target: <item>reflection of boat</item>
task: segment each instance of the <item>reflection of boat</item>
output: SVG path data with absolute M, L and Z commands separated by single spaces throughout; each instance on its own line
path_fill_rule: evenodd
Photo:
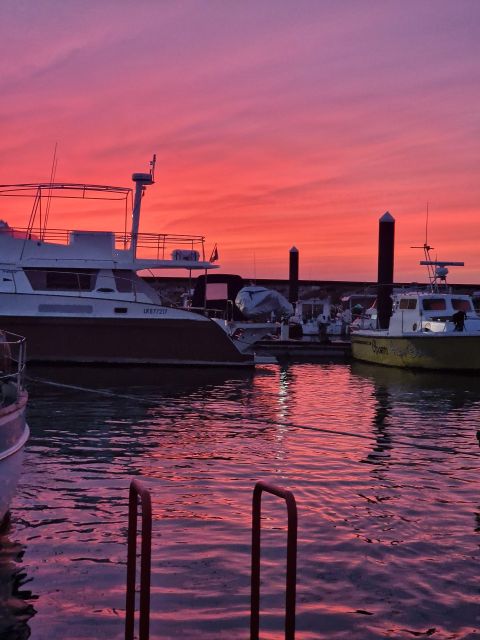
M 0 335 L 0 523 L 2 522 L 7 512 L 17 484 L 20 473 L 24 447 L 29 435 L 29 430 L 25 418 L 27 395 L 23 385 L 25 353 L 25 339 L 2 331 Z
M 36 612 L 31 600 L 39 597 L 28 589 L 31 578 L 25 573 L 25 567 L 22 562 L 26 547 L 13 539 L 10 539 L 8 535 L 3 535 L 1 541 L 0 584 L 0 639 L 26 639 L 32 635 L 27 621 L 34 616 Z
M 446 285 L 447 266 L 464 264 L 458 263 L 432 261 L 428 259 L 421 263 L 429 267 L 430 286 L 426 291 L 417 290 L 393 293 L 393 306 L 388 329 L 359 330 L 351 334 L 352 356 L 359 360 L 391 366 L 428 369 L 457 370 L 480 370 L 480 318 L 475 312 L 470 295 L 453 294 Z M 425 248 L 427 259 L 429 246 Z M 439 281 L 444 283 L 443 287 L 439 286 Z
M 446 397 L 451 392 L 467 391 L 470 396 L 472 402 L 480 400 L 480 379 L 467 372 L 456 372 L 448 375 L 443 371 L 401 368 L 397 367 L 379 367 L 375 364 L 352 359 L 350 365 L 352 374 L 361 378 L 370 380 L 378 386 L 385 386 L 391 389 L 403 389 L 407 391 L 417 390 L 426 391 L 430 390 L 437 391 Z M 435 393 L 432 397 L 432 401 L 439 403 L 438 398 Z
M 206 270 L 215 266 L 204 259 L 204 238 L 199 236 L 174 236 L 138 233 L 142 197 L 147 186 L 153 183 L 153 162 L 151 173 L 134 173 L 135 191 L 133 202 L 131 232 L 116 233 L 103 231 L 62 231 L 46 229 L 53 198 L 65 198 L 71 203 L 73 198 L 95 202 L 119 200 L 124 208 L 126 218 L 132 198 L 132 188 L 64 183 L 0 186 L 0 196 L 33 197 L 32 213 L 26 230 L 13 229 L 4 223 L 0 230 L 0 298 L 1 302 L 0 321 L 6 329 L 25 335 L 29 344 L 28 360 L 62 362 L 240 365 L 253 365 L 253 356 L 243 354 L 225 330 L 204 313 L 163 305 L 157 292 L 138 276 L 137 272 L 148 269 L 169 269 Z M 137 249 L 142 249 L 146 258 L 137 258 Z

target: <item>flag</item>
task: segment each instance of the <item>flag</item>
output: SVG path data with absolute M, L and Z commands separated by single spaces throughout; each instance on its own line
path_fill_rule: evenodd
M 215 244 L 210 257 L 209 262 L 213 262 L 212 263 L 218 260 L 219 254 L 218 256 L 217 244 Z

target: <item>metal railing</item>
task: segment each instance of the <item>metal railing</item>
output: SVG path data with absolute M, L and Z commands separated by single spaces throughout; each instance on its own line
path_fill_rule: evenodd
M 150 258 L 160 260 L 171 259 L 170 253 L 175 249 L 186 249 L 192 251 L 198 251 L 201 261 L 205 260 L 204 244 L 205 240 L 204 236 L 168 234 L 137 233 L 137 249 L 143 249 Z M 0 228 L 0 232 L 28 240 L 37 240 L 41 242 L 68 245 L 72 239 L 73 230 L 56 229 L 22 228 L 18 227 L 12 228 Z M 131 232 L 111 232 L 114 250 L 127 250 L 131 247 L 132 237 Z
M 25 376 L 26 348 L 26 338 L 13 333 L 4 331 L 0 331 L 0 383 L 14 383 L 18 392 L 24 389 Z
M 150 606 L 151 549 L 152 517 L 151 498 L 148 490 L 143 483 L 135 479 L 131 481 L 129 493 L 129 510 L 128 533 L 127 560 L 126 616 L 125 621 L 125 640 L 133 640 L 134 636 L 135 616 L 135 611 L 137 536 L 138 499 L 140 499 L 142 510 L 141 545 L 140 579 L 139 614 L 139 640 L 148 640 L 149 636 Z
M 135 479 L 130 482 L 129 497 L 126 601 L 125 640 L 133 640 L 135 631 L 136 577 L 138 512 L 139 499 L 142 507 L 141 526 L 140 575 L 138 640 L 149 640 L 151 559 L 152 525 L 152 512 L 150 492 L 142 482 Z M 295 634 L 296 578 L 297 554 L 297 536 L 298 520 L 296 503 L 293 493 L 277 486 L 260 481 L 256 483 L 253 493 L 252 504 L 251 606 L 250 621 L 250 640 L 259 640 L 260 582 L 261 496 L 265 492 L 286 500 L 288 522 L 287 535 L 286 587 L 285 604 L 285 640 L 294 640 Z
M 262 493 L 266 492 L 284 499 L 286 503 L 288 519 L 287 542 L 285 615 L 285 640 L 294 640 L 295 636 L 296 577 L 297 551 L 297 536 L 298 520 L 296 503 L 293 493 L 273 485 L 262 482 L 257 482 L 253 491 L 252 508 L 252 558 L 251 591 L 250 640 L 258 640 L 259 636 L 260 600 L 260 579 L 261 501 Z

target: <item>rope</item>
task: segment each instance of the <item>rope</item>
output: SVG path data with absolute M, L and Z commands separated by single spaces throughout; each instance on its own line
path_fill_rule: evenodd
M 377 439 L 373 436 L 365 435 L 341 430 L 331 429 L 324 427 L 316 427 L 309 425 L 302 425 L 291 423 L 287 425 L 278 421 L 265 418 L 257 418 L 249 416 L 248 419 L 251 422 L 264 425 L 269 424 L 273 426 L 289 427 L 294 429 L 314 432 L 338 436 L 338 435 L 367 441 L 377 444 Z M 45 379 L 27 376 L 28 381 L 56 387 L 100 395 L 107 397 L 132 400 L 138 403 L 148 405 L 150 408 L 155 403 L 148 399 L 126 394 L 120 394 L 108 391 L 93 389 L 85 387 L 60 383 Z M 480 459 L 480 454 L 463 451 L 450 447 L 444 447 L 440 446 L 406 442 L 402 440 L 395 440 L 395 447 L 401 446 L 430 451 L 467 456 Z M 209 410 L 208 414 L 200 415 L 206 419 L 214 417 L 230 420 L 239 420 L 238 415 L 234 414 L 222 413 Z

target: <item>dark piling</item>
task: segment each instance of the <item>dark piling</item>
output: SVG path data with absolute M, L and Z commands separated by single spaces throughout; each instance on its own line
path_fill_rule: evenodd
M 389 325 L 389 321 L 392 311 L 392 302 L 391 297 L 393 289 L 394 261 L 394 242 L 395 220 L 388 211 L 379 219 L 379 238 L 378 261 L 378 292 L 377 297 L 378 327 L 381 329 L 387 329 Z
M 289 303 L 294 304 L 298 301 L 299 281 L 299 250 L 295 247 L 290 248 L 289 259 Z

